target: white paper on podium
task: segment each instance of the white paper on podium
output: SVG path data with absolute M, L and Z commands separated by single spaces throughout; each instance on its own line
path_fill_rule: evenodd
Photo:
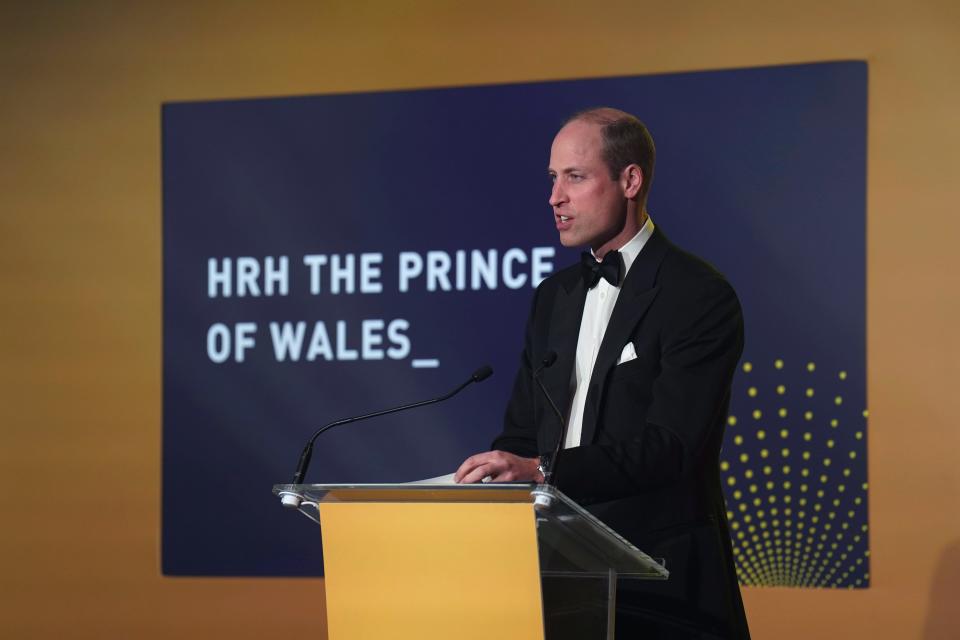
M 454 481 L 454 473 L 450 473 L 442 476 L 414 481 L 406 483 L 404 484 L 411 484 L 448 485 L 454 485 L 459 484 Z M 491 480 L 490 476 L 486 476 L 481 482 L 486 483 Z
M 448 474 L 432 478 L 418 480 L 406 483 L 404 484 L 413 484 L 450 485 L 457 484 L 454 480 L 454 473 Z

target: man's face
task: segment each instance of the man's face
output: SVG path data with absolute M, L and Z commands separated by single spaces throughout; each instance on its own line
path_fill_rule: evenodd
M 627 201 L 622 184 L 611 178 L 609 169 L 601 157 L 602 143 L 600 126 L 589 122 L 573 121 L 564 126 L 556 136 L 552 145 L 549 170 L 553 183 L 550 200 L 562 244 L 568 247 L 588 245 L 601 258 L 608 250 L 618 248 L 636 234 L 628 229 Z

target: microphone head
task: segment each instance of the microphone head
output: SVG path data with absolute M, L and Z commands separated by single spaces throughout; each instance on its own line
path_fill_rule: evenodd
M 493 373 L 493 369 L 488 365 L 484 365 L 476 370 L 471 377 L 472 382 L 480 382 L 490 377 Z
M 545 355 L 541 362 L 542 368 L 547 368 L 551 366 L 557 361 L 558 355 L 556 351 L 551 349 Z

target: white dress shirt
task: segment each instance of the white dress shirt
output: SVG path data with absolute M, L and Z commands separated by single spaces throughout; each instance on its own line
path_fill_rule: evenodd
M 571 379 L 572 400 L 569 415 L 564 448 L 580 446 L 584 408 L 593 369 L 600 346 L 619 294 L 620 290 L 601 278 L 595 287 L 587 291 L 577 345 L 576 360 Z M 648 215 L 646 221 L 638 233 L 619 250 L 622 256 L 624 268 L 621 285 L 636 258 L 652 234 L 655 226 Z

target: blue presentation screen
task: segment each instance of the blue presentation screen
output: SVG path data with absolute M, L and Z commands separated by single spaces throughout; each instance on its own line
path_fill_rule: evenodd
M 303 443 L 325 422 L 439 395 L 463 381 L 480 365 L 491 364 L 496 375 L 446 403 L 331 430 L 319 439 L 307 482 L 401 482 L 450 473 L 468 455 L 486 449 L 497 433 L 520 355 L 524 325 L 534 286 L 550 273 L 578 259 L 579 251 L 560 247 L 554 226 L 547 169 L 551 140 L 567 116 L 588 106 L 611 105 L 639 115 L 653 133 L 659 155 L 648 208 L 655 223 L 675 243 L 713 263 L 734 284 L 746 313 L 746 348 L 735 386 L 722 464 L 740 580 L 747 583 L 862 587 L 869 584 L 866 501 L 865 260 L 866 64 L 843 62 L 782 67 L 443 89 L 181 103 L 163 105 L 163 433 L 162 565 L 169 575 L 309 576 L 323 574 L 317 526 L 282 509 L 270 486 L 290 481 Z

